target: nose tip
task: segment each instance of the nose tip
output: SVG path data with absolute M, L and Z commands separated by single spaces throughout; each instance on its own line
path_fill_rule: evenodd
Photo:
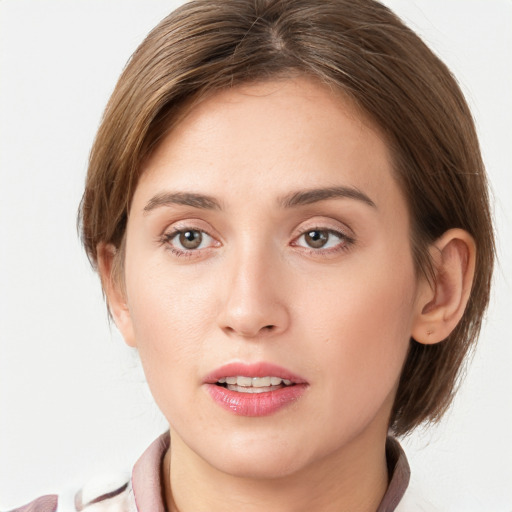
M 262 269 L 261 261 L 249 267 L 239 265 L 231 280 L 225 282 L 225 300 L 218 319 L 220 328 L 228 335 L 234 335 L 244 338 L 268 337 L 284 331 L 287 327 L 289 322 L 289 316 L 285 301 L 285 291 L 279 284 L 277 279 L 270 279 L 268 269 Z

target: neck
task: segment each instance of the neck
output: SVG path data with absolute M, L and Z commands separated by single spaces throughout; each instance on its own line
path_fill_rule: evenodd
M 243 510 L 247 512 L 270 510 L 277 512 L 328 512 L 332 511 L 375 512 L 387 488 L 388 478 L 385 451 L 385 432 L 379 436 L 379 441 L 375 442 L 375 432 L 368 432 L 355 439 L 351 443 L 293 474 L 277 478 L 265 479 L 242 478 L 219 471 L 190 450 L 176 433 L 171 431 L 171 447 L 164 458 L 164 472 L 165 492 L 168 512 L 190 512 L 201 510 L 212 512 L 226 512 Z

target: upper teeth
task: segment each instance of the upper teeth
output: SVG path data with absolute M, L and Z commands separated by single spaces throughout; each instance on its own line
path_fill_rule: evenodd
M 241 386 L 248 387 L 263 387 L 276 386 L 282 383 L 285 385 L 291 385 L 292 383 L 290 380 L 272 376 L 262 377 L 231 376 L 219 379 L 218 383 L 224 384 Z

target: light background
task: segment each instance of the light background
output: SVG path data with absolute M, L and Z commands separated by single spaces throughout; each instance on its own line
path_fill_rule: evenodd
M 109 328 L 98 282 L 77 240 L 75 217 L 82 190 L 89 150 L 104 106 L 127 59 L 146 33 L 180 2 L 131 0 L 0 0 L 0 508 L 9 509 L 44 493 L 59 491 L 72 483 L 82 483 L 97 472 L 127 469 L 155 436 L 167 428 L 148 393 L 136 356 L 125 347 L 114 327 Z M 404 442 L 415 478 L 441 512 L 512 512 L 512 287 L 512 2 L 508 0 L 391 0 L 385 1 L 417 31 L 454 71 L 473 109 L 494 194 L 494 209 L 499 238 L 500 263 L 496 273 L 493 299 L 478 349 L 453 408 L 436 430 L 415 434 Z

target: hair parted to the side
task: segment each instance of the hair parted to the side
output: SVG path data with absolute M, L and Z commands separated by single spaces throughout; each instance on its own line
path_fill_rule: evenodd
M 96 264 L 98 243 L 111 243 L 121 254 L 129 209 L 142 164 L 163 137 L 179 120 L 184 107 L 216 91 L 244 83 L 304 74 L 345 93 L 379 127 L 390 145 L 397 180 L 407 201 L 411 217 L 411 246 L 417 270 L 432 278 L 428 246 L 450 228 L 462 228 L 473 236 L 477 249 L 476 271 L 471 296 L 462 320 L 446 341 L 432 345 L 423 345 L 411 339 L 410 350 L 404 366 L 390 421 L 390 427 L 395 434 L 403 435 L 424 421 L 437 421 L 450 404 L 465 357 L 477 338 L 488 302 L 494 258 L 494 242 L 486 177 L 471 113 L 455 80 L 447 68 L 409 28 L 386 7 L 373 0 L 193 0 L 173 12 L 150 33 L 134 54 L 123 72 L 108 104 L 91 153 L 86 186 L 80 209 L 82 239 L 91 263 Z

